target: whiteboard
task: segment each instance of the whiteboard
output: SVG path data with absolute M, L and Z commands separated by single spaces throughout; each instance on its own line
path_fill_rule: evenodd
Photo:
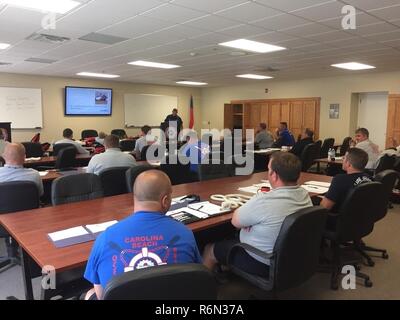
M 20 88 L 0 87 L 0 119 L 4 122 L 11 122 L 11 127 L 15 129 L 43 128 L 42 111 L 42 98 L 41 89 L 25 88 Z
M 172 109 L 178 107 L 178 98 L 173 96 L 169 96 L 149 94 L 124 94 L 125 116 L 125 125 L 128 127 L 132 126 L 139 127 L 146 125 L 158 127 L 172 111 Z

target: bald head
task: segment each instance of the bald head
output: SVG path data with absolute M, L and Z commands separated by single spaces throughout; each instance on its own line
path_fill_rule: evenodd
M 158 211 L 167 212 L 170 206 L 172 189 L 171 182 L 168 176 L 163 172 L 159 170 L 149 170 L 142 173 L 136 178 L 133 189 L 135 205 L 135 210 L 140 207 L 140 211 Z
M 3 155 L 3 157 L 5 160 L 7 165 L 16 165 L 20 166 L 24 164 L 25 158 L 25 149 L 23 145 L 19 143 L 8 143 L 5 148 Z

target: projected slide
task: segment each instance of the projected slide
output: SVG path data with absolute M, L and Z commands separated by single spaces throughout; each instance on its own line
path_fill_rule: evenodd
M 66 87 L 66 93 L 65 115 L 94 115 L 98 116 L 107 115 L 111 115 L 112 111 L 112 89 L 88 88 Z

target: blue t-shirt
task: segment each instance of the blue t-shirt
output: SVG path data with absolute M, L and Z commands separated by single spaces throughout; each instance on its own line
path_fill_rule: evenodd
M 280 135 L 282 146 L 294 146 L 295 142 L 293 135 L 292 135 L 287 129 L 280 132 Z
M 202 160 L 206 158 L 209 154 L 210 153 L 210 149 L 209 145 L 201 141 L 196 142 L 198 143 L 192 144 L 187 144 L 182 151 L 183 154 L 189 159 L 190 165 L 190 170 L 194 172 L 198 172 L 198 165 L 201 164 Z
M 181 223 L 160 213 L 150 212 L 138 212 L 110 227 L 99 236 L 95 242 L 85 270 L 84 277 L 93 284 L 100 285 L 105 288 L 110 279 L 114 276 L 122 273 L 153 266 L 159 265 L 181 263 L 202 263 L 202 259 L 198 250 L 194 236 L 191 230 Z

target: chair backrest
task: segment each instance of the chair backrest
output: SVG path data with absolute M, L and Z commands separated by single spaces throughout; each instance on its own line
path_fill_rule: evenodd
M 103 300 L 206 300 L 215 300 L 217 297 L 217 287 L 216 282 L 212 274 L 201 264 L 172 264 L 170 265 L 165 265 L 136 270 L 113 277 L 104 289 Z
M 204 181 L 223 178 L 226 178 L 231 176 L 233 171 L 233 165 L 226 164 L 220 163 L 222 164 L 213 164 L 209 163 L 211 164 L 199 164 L 198 167 L 198 177 L 199 181 Z
M 340 156 L 344 156 L 350 147 L 350 143 L 352 139 L 352 137 L 345 137 L 343 141 L 341 146 L 340 147 Z
M 160 167 L 160 171 L 161 170 L 168 175 L 171 181 L 172 185 L 177 185 L 186 183 L 195 182 L 194 181 L 191 176 L 190 168 L 190 164 L 184 165 L 178 162 L 177 164 L 162 163 Z
M 126 131 L 123 129 L 113 129 L 111 132 L 112 135 L 116 135 L 117 136 L 121 139 L 125 139 L 127 136 Z
M 120 143 L 120 147 L 121 151 L 133 151 L 135 147 L 136 143 L 136 140 L 128 139 L 124 140 L 121 140 Z
M 141 153 L 140 158 L 141 156 L 140 160 L 142 161 L 144 161 L 148 160 L 147 157 L 147 153 L 148 149 L 152 146 L 151 145 L 147 145 L 143 147 Z M 158 157 L 158 150 L 157 148 L 154 152 L 154 156 L 157 157 Z M 153 155 L 153 152 L 151 152 L 151 155 Z
M 53 145 L 53 156 L 57 157 L 59 152 L 63 149 L 66 148 L 70 148 L 68 147 L 74 146 L 70 143 L 58 143 Z
M 304 148 L 300 158 L 302 163 L 302 171 L 305 172 L 313 165 L 315 159 L 317 159 L 317 154 L 319 154 L 319 145 L 315 143 L 310 143 L 312 144 L 309 144 Z
M 385 217 L 393 191 L 393 190 L 396 186 L 400 178 L 400 174 L 397 172 L 393 170 L 386 170 L 379 173 L 374 176 L 374 180 L 383 184 L 384 194 L 386 205 L 382 211 L 381 213 L 377 212 L 376 219 L 376 221 L 380 220 Z
M 103 196 L 103 192 L 100 178 L 96 175 L 89 173 L 83 174 L 77 174 L 60 177 L 54 180 L 52 184 L 51 196 L 53 205 L 57 205 L 100 198 Z
M 328 153 L 329 149 L 333 148 L 334 147 L 335 139 L 333 138 L 328 138 L 326 139 L 325 139 L 322 145 L 320 153 L 320 158 L 326 158 L 328 157 Z
M 5 159 L 4 158 L 0 156 L 0 167 L 3 167 L 5 164 Z
M 77 150 L 75 147 L 70 145 L 69 147 L 64 148 L 60 150 L 57 156 L 55 164 L 55 168 L 60 170 L 61 169 L 71 168 L 75 166 Z
M 380 182 L 367 182 L 359 185 L 352 189 L 348 194 L 344 202 L 340 207 L 336 226 L 337 238 L 339 242 L 353 241 L 361 239 L 372 232 L 376 219 L 376 215 L 381 213 L 383 211 L 387 204 L 383 186 Z
M 126 186 L 129 193 L 133 192 L 133 186 L 135 181 L 137 177 L 138 176 L 143 172 L 154 169 L 155 168 L 149 165 L 139 165 L 131 168 L 126 171 Z
M 98 132 L 96 130 L 90 129 L 86 129 L 81 132 L 81 138 L 84 139 L 92 137 L 98 137 Z
M 100 172 L 99 176 L 102 184 L 103 189 L 103 193 L 105 197 L 128 193 L 126 181 L 126 171 L 131 167 L 113 167 L 104 170 Z
M 0 213 L 8 213 L 39 208 L 40 202 L 39 195 L 39 191 L 37 186 L 34 182 L 28 181 L 14 181 L 10 182 L 6 182 L 0 183 Z
M 26 142 L 21 143 L 24 145 L 25 149 L 26 156 L 27 158 L 36 157 L 41 157 L 43 156 L 43 152 L 42 147 L 40 143 Z
M 286 217 L 282 225 L 274 247 L 275 258 L 271 260 L 271 274 L 273 278 L 274 288 L 279 291 L 294 287 L 308 280 L 317 271 L 321 240 L 326 225 L 327 213 L 326 209 L 318 206 L 314 206 L 300 210 Z
M 380 156 L 379 162 L 375 170 L 375 174 L 377 174 L 383 171 L 393 169 L 396 161 L 396 157 L 397 156 L 393 155 L 384 154 L 381 158 Z

